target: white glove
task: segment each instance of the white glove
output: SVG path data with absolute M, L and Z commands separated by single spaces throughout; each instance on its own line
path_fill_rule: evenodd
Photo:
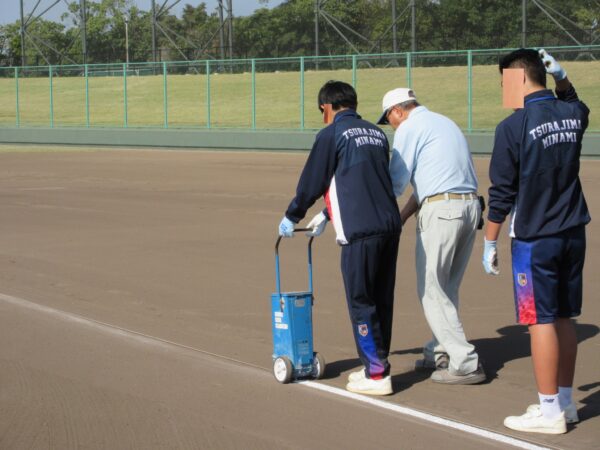
M 565 71 L 556 60 L 543 49 L 540 49 L 538 52 L 548 74 L 552 75 L 555 81 L 560 81 L 566 78 L 567 75 Z
M 280 224 L 278 229 L 279 233 L 280 236 L 285 237 L 294 237 L 294 227 L 295 223 L 290 220 L 285 216 L 284 216 Z
M 488 274 L 497 275 L 499 274 L 499 269 L 497 251 L 497 241 L 489 241 L 484 238 L 484 250 L 482 260 L 482 262 L 484 269 Z
M 324 213 L 321 212 L 316 215 L 313 218 L 307 225 L 307 229 L 308 228 L 312 229 L 312 231 L 306 233 L 306 236 L 319 236 L 324 230 L 326 226 L 328 220 Z

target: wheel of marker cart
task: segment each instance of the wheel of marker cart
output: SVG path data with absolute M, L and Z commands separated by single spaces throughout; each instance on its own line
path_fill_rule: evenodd
M 293 372 L 293 367 L 291 361 L 285 355 L 280 357 L 276 358 L 273 364 L 273 373 L 276 380 L 282 384 L 286 384 L 290 382 L 292 378 Z
M 326 365 L 324 357 L 320 354 L 315 352 L 313 356 L 313 372 L 312 374 L 314 379 L 320 379 L 324 376 L 325 370 Z

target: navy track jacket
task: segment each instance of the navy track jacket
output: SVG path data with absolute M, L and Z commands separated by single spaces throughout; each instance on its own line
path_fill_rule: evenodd
M 548 90 L 537 91 L 525 97 L 525 106 L 508 117 L 497 126 L 494 147 L 490 165 L 490 178 L 492 185 L 489 190 L 489 207 L 488 220 L 501 224 L 509 213 L 513 213 L 510 235 L 519 239 L 528 239 L 551 235 L 590 222 L 590 217 L 579 178 L 580 158 L 583 134 L 588 125 L 589 108 L 579 100 L 574 88 L 570 86 L 565 92 L 556 91 L 557 98 Z
M 353 110 L 348 109 L 337 113 L 333 123 L 323 129 L 318 133 L 298 183 L 295 197 L 291 202 L 286 212 L 286 217 L 297 223 L 305 217 L 307 211 L 319 197 L 324 195 L 327 208 L 326 214 L 333 224 L 336 232 L 336 240 L 341 246 L 360 239 L 374 236 L 401 233 L 401 221 L 398 207 L 393 191 L 389 170 L 389 145 L 385 133 L 373 124 L 364 120 Z

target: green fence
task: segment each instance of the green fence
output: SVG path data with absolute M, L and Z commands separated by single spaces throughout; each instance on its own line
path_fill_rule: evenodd
M 483 50 L 265 59 L 57 66 L 0 68 L 0 127 L 111 127 L 281 129 L 316 129 L 322 126 L 316 100 L 318 88 L 329 79 L 348 81 L 356 87 L 359 98 L 359 111 L 366 119 L 375 120 L 381 109 L 381 99 L 386 91 L 395 87 L 408 86 L 414 89 L 420 102 L 431 109 L 449 116 L 467 132 L 492 130 L 511 111 L 501 108 L 501 91 L 497 60 L 511 49 Z M 566 69 L 582 100 L 594 111 L 600 110 L 600 45 L 548 48 Z M 600 131 L 600 117 L 591 114 L 590 131 Z

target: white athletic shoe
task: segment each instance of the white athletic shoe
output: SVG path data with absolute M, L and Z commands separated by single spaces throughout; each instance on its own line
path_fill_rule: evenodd
M 367 378 L 366 377 L 355 381 L 351 381 L 346 385 L 346 389 L 351 392 L 362 394 L 382 396 L 385 395 L 389 395 L 393 393 L 391 379 L 390 375 L 378 380 Z
M 354 382 L 359 381 L 366 378 L 365 372 L 365 368 L 363 366 L 363 368 L 357 371 L 351 372 L 348 376 L 348 381 L 350 382 Z
M 510 416 L 505 418 L 504 422 L 504 426 L 511 429 L 519 431 L 527 432 L 551 434 L 564 434 L 567 430 L 564 411 L 555 419 L 548 419 L 543 416 L 539 405 L 532 405 L 527 409 L 526 413 L 520 416 Z
M 571 424 L 579 422 L 578 414 L 577 409 L 574 403 L 570 403 L 564 410 L 564 414 L 566 423 Z M 534 404 L 527 407 L 527 412 L 541 409 L 539 404 Z

